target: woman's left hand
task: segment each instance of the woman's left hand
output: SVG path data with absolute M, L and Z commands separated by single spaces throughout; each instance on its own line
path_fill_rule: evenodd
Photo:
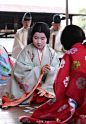
M 46 93 L 46 91 L 39 87 L 37 88 L 38 92 L 37 94 L 39 94 L 39 96 L 44 96 Z

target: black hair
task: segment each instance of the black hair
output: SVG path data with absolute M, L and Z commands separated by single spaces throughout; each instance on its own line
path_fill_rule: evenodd
M 33 35 L 36 33 L 34 32 L 44 33 L 47 38 L 47 43 L 49 43 L 50 32 L 49 27 L 45 22 L 39 22 L 35 23 L 32 29 L 31 34 L 31 44 L 33 41 Z
M 85 34 L 83 30 L 79 27 L 75 25 L 69 25 L 65 27 L 62 32 L 61 37 L 61 43 L 66 50 L 72 49 L 70 48 L 76 43 L 81 42 L 82 43 L 84 39 L 85 41 Z
M 59 15 L 57 14 L 56 13 L 53 17 L 53 23 L 61 23 L 61 19 Z

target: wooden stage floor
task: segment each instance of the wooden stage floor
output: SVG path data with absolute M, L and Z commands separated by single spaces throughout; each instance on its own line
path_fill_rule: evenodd
M 20 123 L 18 117 L 20 116 L 27 115 L 25 116 L 30 116 L 35 109 L 40 105 L 38 104 L 33 104 L 29 107 L 31 108 L 26 108 L 30 106 L 16 107 L 11 107 L 7 109 L 4 109 L 0 108 L 0 124 L 23 124 L 21 121 Z

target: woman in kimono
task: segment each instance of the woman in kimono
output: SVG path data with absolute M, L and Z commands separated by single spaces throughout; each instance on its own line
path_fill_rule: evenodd
M 57 72 L 59 68 L 59 60 L 55 52 L 47 43 L 49 42 L 49 38 L 50 34 L 48 25 L 47 24 L 42 22 L 37 22 L 33 27 L 31 34 L 31 44 L 27 45 L 20 53 L 15 64 L 14 68 L 12 68 L 11 73 L 10 71 L 11 77 L 5 89 L 3 90 L 2 95 L 2 106 L 15 106 L 19 104 L 25 104 L 38 103 L 42 103 L 46 101 L 51 98 L 54 98 L 53 83 L 56 76 Z
M 1 93 L 3 89 L 8 81 L 10 77 L 9 74 L 10 69 L 14 66 L 14 63 L 8 55 L 8 54 L 6 50 L 3 46 L 0 45 L 0 95 L 1 97 Z
M 21 120 L 19 121 L 28 123 L 28 122 L 36 124 L 34 123 L 42 124 L 40 123 L 47 124 L 86 124 L 86 46 L 83 44 L 82 43 L 85 39 L 85 34 L 81 28 L 77 26 L 73 25 L 69 25 L 64 28 L 64 29 L 61 36 L 61 42 L 65 49 L 68 50 L 64 55 L 61 61 L 60 69 L 59 69 L 58 73 L 54 82 L 54 88 L 55 96 L 53 99 L 49 100 L 46 102 L 41 106 L 35 110 L 33 114 L 30 117 L 26 116 L 22 116 L 18 118 Z

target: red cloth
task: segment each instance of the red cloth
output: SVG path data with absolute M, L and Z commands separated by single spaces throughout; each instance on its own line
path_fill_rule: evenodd
M 39 92 L 36 90 L 35 90 L 32 98 L 30 102 L 30 104 L 33 103 L 43 103 L 47 101 L 48 99 L 48 98 L 44 96 L 40 97 L 37 93 Z
M 55 98 L 51 99 L 44 103 L 44 104 L 34 111 L 34 112 L 30 117 L 26 117 L 32 124 L 35 119 L 43 121 L 44 120 L 46 120 L 47 121 L 43 123 L 46 124 L 48 120 L 48 124 L 53 124 L 56 123 L 61 124 L 70 122 L 70 120 L 74 119 L 74 124 L 78 124 L 78 121 L 80 121 L 80 123 L 79 124 L 86 124 L 86 88 L 86 47 L 80 43 L 78 43 L 74 45 L 73 46 L 70 50 L 66 52 L 61 61 L 60 69 L 58 73 L 54 82 L 54 90 L 56 95 Z M 79 105 L 79 108 L 78 108 L 74 111 L 69 104 L 69 98 L 71 98 L 76 101 Z M 20 121 L 24 121 L 24 117 L 20 117 Z M 34 123 L 36 123 L 35 121 Z M 53 120 L 53 123 L 52 122 Z

